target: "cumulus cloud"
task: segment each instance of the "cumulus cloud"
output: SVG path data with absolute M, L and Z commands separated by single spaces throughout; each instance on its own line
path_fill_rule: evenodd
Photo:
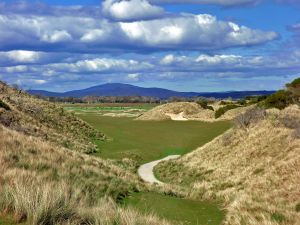
M 259 2 L 262 0 L 148 0 L 152 3 L 157 4 L 177 4 L 175 3 L 184 4 L 188 4 L 186 3 L 195 4 L 211 4 L 225 6 L 232 6 L 249 5 L 254 4 Z M 295 1 L 297 0 L 294 0 Z
M 132 73 L 134 74 L 128 74 L 127 76 L 127 80 L 132 81 L 139 81 L 140 77 L 140 74 L 136 73 Z
M 70 41 L 72 40 L 72 36 L 65 30 L 55 30 L 49 33 L 46 32 L 46 33 L 42 35 L 41 40 L 46 42 L 53 43 L 58 43 Z
M 5 52 L 0 52 L 1 61 L 2 60 L 7 59 L 5 60 L 10 60 L 17 63 L 31 63 L 39 61 L 41 57 L 42 53 L 40 52 L 29 51 L 23 50 L 15 50 L 11 51 Z
M 36 51 L 50 49 L 54 51 L 87 52 L 96 52 L 100 50 L 107 51 L 114 51 L 128 49 L 135 51 L 171 49 L 208 50 L 254 45 L 259 44 L 273 40 L 279 37 L 277 33 L 270 31 L 253 30 L 253 29 L 230 22 L 222 21 L 211 15 L 202 14 L 200 15 L 182 15 L 177 17 L 156 19 L 155 20 L 128 22 L 110 22 L 104 19 L 98 19 L 87 17 L 79 17 L 63 16 L 59 17 L 47 16 L 0 15 L 0 50 L 10 50 L 18 48 L 28 49 Z
M 10 1 L 6 2 L 0 1 L 0 14 L 6 14 L 4 15 L 13 14 L 31 15 L 54 16 L 59 16 L 63 15 L 65 16 L 88 17 L 100 17 L 102 14 L 102 9 L 100 5 L 98 6 L 93 5 L 93 6 L 74 5 L 72 6 L 64 6 L 50 5 L 46 4 L 41 1 L 36 1 L 23 0 L 19 1 Z
M 49 70 L 58 72 L 79 73 L 99 73 L 103 72 L 108 73 L 118 72 L 137 71 L 142 70 L 144 71 L 153 68 L 153 64 L 146 62 L 141 62 L 134 60 L 115 59 L 107 58 L 97 58 L 91 59 L 82 60 L 72 63 L 59 63 L 51 64 L 44 66 Z
M 136 20 L 151 19 L 161 17 L 164 13 L 164 9 L 160 7 L 152 5 L 146 0 L 105 0 L 102 5 L 103 7 L 103 12 L 107 15 L 116 20 L 125 21 L 132 20 Z
M 266 32 L 258 30 L 253 30 L 244 26 L 240 26 L 231 22 L 219 21 L 216 17 L 205 14 L 199 15 L 187 15 L 175 18 L 166 18 L 158 20 L 133 22 L 129 23 L 120 23 L 121 28 L 128 38 L 138 44 L 150 47 L 158 47 L 167 49 L 176 46 L 180 48 L 197 50 L 204 49 L 216 49 L 237 46 L 253 45 L 273 40 L 279 36 L 274 32 Z

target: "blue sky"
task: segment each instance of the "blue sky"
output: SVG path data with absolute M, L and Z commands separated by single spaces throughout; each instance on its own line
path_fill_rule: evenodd
M 300 2 L 296 0 L 128 0 L 67 0 L 21 1 L 5 0 L 0 2 L 0 79 L 12 84 L 17 84 L 26 89 L 42 89 L 52 91 L 64 91 L 83 88 L 103 83 L 116 82 L 128 83 L 146 87 L 159 87 L 183 91 L 193 91 L 270 90 L 282 88 L 286 82 L 300 76 Z

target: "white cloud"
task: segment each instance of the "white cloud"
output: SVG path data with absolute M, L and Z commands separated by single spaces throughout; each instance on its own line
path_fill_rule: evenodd
M 224 6 L 234 6 L 245 5 L 249 5 L 254 4 L 261 1 L 262 0 L 149 0 L 149 2 L 156 4 L 166 4 L 164 3 L 173 4 L 179 3 L 182 4 L 189 4 L 187 3 L 196 4 L 212 4 Z M 292 1 L 298 1 L 296 0 L 289 0 Z
M 84 34 L 80 39 L 81 41 L 86 42 L 93 42 L 101 40 L 103 40 L 104 36 L 105 36 L 105 32 L 103 30 L 99 29 L 95 29 L 91 30 Z
M 139 81 L 140 78 L 140 74 L 136 73 L 132 74 L 128 74 L 127 76 L 127 79 L 131 81 Z
M 273 40 L 279 36 L 274 32 L 265 32 L 258 30 L 253 30 L 244 26 L 240 26 L 232 22 L 218 21 L 214 16 L 203 14 L 200 15 L 187 15 L 175 18 L 166 18 L 158 20 L 133 22 L 129 23 L 120 23 L 121 28 L 130 40 L 140 45 L 164 48 L 171 48 L 175 46 L 178 48 L 199 50 L 202 49 L 215 49 L 236 46 L 251 45 Z
M 170 55 L 167 55 L 160 60 L 160 64 L 162 65 L 166 65 L 166 66 L 175 64 L 180 63 L 182 63 L 188 61 L 188 57 L 184 56 L 176 56 L 172 54 L 168 54 Z
M 21 46 L 25 49 L 29 49 L 37 51 L 49 48 L 53 51 L 82 52 L 99 52 L 99 50 L 112 51 L 128 49 L 132 51 L 145 51 L 146 49 L 159 50 L 169 49 L 184 50 L 195 50 L 220 49 L 230 47 L 248 46 L 262 43 L 273 40 L 278 37 L 277 33 L 251 29 L 231 22 L 221 21 L 210 15 L 202 14 L 200 15 L 183 15 L 176 17 L 143 21 L 127 22 L 110 22 L 104 19 L 99 19 L 84 17 L 78 17 L 64 16 L 60 17 L 44 16 L 0 15 L 0 49 L 14 49 Z
M 96 58 L 94 59 L 80 60 L 76 62 L 72 63 L 59 63 L 46 65 L 47 68 L 53 71 L 77 73 L 86 73 L 84 72 L 92 73 L 96 73 L 107 72 L 105 73 L 115 72 L 122 71 L 120 72 L 127 71 L 134 71 L 152 69 L 153 65 L 147 62 L 139 62 L 135 60 L 112 59 L 106 58 Z
M 5 67 L 3 69 L 4 72 L 11 73 L 23 73 L 28 71 L 28 66 L 20 65 L 17 66 Z
M 243 58 L 242 56 L 234 55 L 216 55 L 212 56 L 206 55 L 200 55 L 195 61 L 195 62 L 202 63 L 206 65 L 214 65 L 224 63 L 229 64 L 234 64 L 236 65 L 240 63 Z
M 36 84 L 44 84 L 48 82 L 45 80 L 37 79 L 39 80 L 36 80 L 32 81 Z
M 0 52 L 0 56 L 2 59 L 2 61 L 4 57 L 5 58 L 14 62 L 19 63 L 28 63 L 37 62 L 41 57 L 41 53 L 39 52 L 30 51 L 22 50 L 14 50 L 12 51 L 4 52 Z
M 41 40 L 47 42 L 51 43 L 55 43 L 64 42 L 72 40 L 72 36 L 65 30 L 56 30 L 51 33 L 44 33 L 46 34 L 42 35 Z
M 102 5 L 103 5 L 103 12 L 114 19 L 122 21 L 127 20 L 132 20 L 151 19 L 159 17 L 163 15 L 164 13 L 164 9 L 160 7 L 151 5 L 147 0 L 105 0 Z

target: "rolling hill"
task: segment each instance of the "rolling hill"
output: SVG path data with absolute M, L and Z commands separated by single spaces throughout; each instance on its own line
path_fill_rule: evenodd
M 28 90 L 27 92 L 33 95 L 40 95 L 50 97 L 76 97 L 78 98 L 88 96 L 145 96 L 154 97 L 162 99 L 166 99 L 170 97 L 200 97 L 198 96 L 207 97 L 222 98 L 226 98 L 230 97 L 234 99 L 242 98 L 246 96 L 257 95 L 269 95 L 275 92 L 273 91 L 241 91 L 219 92 L 179 92 L 166 89 L 158 88 L 145 88 L 127 84 L 115 83 L 111 83 L 107 84 L 104 84 L 80 90 L 77 90 L 60 93 L 56 92 L 52 92 L 41 90 Z

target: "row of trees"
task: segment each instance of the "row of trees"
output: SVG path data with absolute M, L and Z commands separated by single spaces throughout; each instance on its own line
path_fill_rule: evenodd
M 167 99 L 163 100 L 159 99 L 159 98 L 143 96 L 87 96 L 82 98 L 68 97 L 47 97 L 39 95 L 35 97 L 37 97 L 51 102 L 71 103 L 75 104 L 76 103 L 157 103 L 178 102 L 197 102 L 205 100 L 207 102 L 213 102 L 217 100 L 213 98 L 194 97 L 188 98 L 190 97 L 171 97 Z

